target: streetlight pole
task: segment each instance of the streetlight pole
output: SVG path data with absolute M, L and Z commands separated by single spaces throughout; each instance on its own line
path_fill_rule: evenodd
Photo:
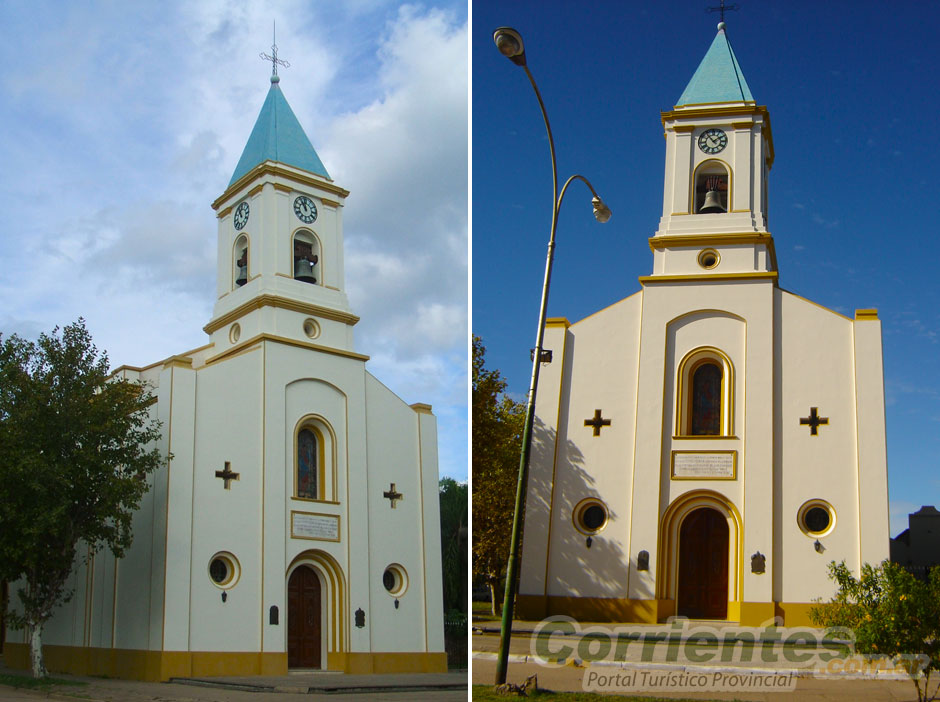
M 505 684 L 506 678 L 519 556 L 518 549 L 522 523 L 522 507 L 525 495 L 531 448 L 534 411 L 540 368 L 548 298 L 554 253 L 558 213 L 568 187 L 575 179 L 584 182 L 593 194 L 592 204 L 595 218 L 603 224 L 609 220 L 611 213 L 586 178 L 577 174 L 570 177 L 564 184 L 559 195 L 554 142 L 546 110 L 536 83 L 526 64 L 523 41 L 519 32 L 507 27 L 501 27 L 494 31 L 494 41 L 499 51 L 514 63 L 523 67 L 537 97 L 547 131 L 550 149 L 553 178 L 553 198 L 551 226 L 546 261 L 530 386 L 528 394 L 517 484 L 503 604 L 499 650 L 495 684 Z

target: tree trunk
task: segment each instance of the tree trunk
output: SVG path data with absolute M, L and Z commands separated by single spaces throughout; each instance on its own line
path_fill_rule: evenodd
M 495 578 L 497 579 L 487 581 L 491 595 L 491 612 L 493 616 L 499 616 L 501 615 L 503 591 L 501 587 L 500 578 Z
M 34 678 L 41 678 L 46 676 L 47 672 L 44 666 L 43 660 L 41 639 L 42 625 L 41 624 L 30 627 L 30 638 L 31 660 L 32 673 Z

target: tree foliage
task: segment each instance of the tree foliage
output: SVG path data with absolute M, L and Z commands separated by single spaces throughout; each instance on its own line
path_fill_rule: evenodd
M 467 604 L 466 590 L 467 576 L 468 489 L 466 484 L 457 483 L 453 478 L 445 477 L 440 480 L 439 487 L 444 611 L 466 614 Z
M 473 525 L 472 533 L 474 578 L 481 580 L 490 588 L 493 614 L 497 614 L 509 550 L 522 435 L 524 426 L 525 406 L 509 398 L 504 392 L 507 384 L 498 371 L 485 369 L 485 349 L 480 338 L 474 335 L 472 343 L 472 433 Z
M 160 424 L 148 414 L 152 398 L 143 385 L 110 377 L 107 356 L 96 349 L 82 319 L 33 342 L 14 335 L 0 339 L 0 579 L 17 583 L 18 610 L 10 613 L 7 621 L 16 628 L 29 627 L 34 676 L 45 675 L 41 654 L 41 629 L 57 607 L 73 595 L 68 583 L 73 566 L 106 547 L 119 558 L 132 543 L 131 518 L 148 486 L 147 477 L 164 459 L 153 444 L 160 436 Z
M 940 669 L 940 568 L 933 568 L 926 580 L 919 580 L 898 565 L 886 560 L 876 568 L 867 563 L 863 566 L 860 578 L 856 578 L 844 562 L 838 564 L 831 562 L 829 566 L 830 576 L 839 586 L 839 592 L 827 603 L 820 603 L 811 608 L 810 616 L 817 625 L 828 627 L 844 627 L 854 631 L 856 652 L 887 657 L 905 667 L 911 675 L 921 702 L 936 699 L 940 686 L 928 697 L 928 688 L 931 671 Z

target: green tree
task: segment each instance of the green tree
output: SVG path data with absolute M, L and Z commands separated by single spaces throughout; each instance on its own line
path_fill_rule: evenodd
M 110 377 L 107 356 L 96 349 L 82 319 L 31 342 L 14 335 L 0 339 L 0 579 L 9 581 L 19 599 L 19 608 L 8 615 L 8 624 L 29 630 L 32 670 L 35 677 L 45 676 L 41 642 L 42 628 L 56 609 L 74 594 L 66 585 L 73 567 L 107 546 L 117 558 L 132 544 L 131 518 L 148 486 L 147 476 L 165 460 L 153 444 L 161 435 L 159 422 L 149 416 L 148 407 L 153 401 L 144 385 Z
M 485 349 L 480 338 L 474 335 L 472 343 L 472 430 L 473 526 L 472 533 L 474 578 L 481 580 L 490 588 L 493 615 L 498 613 L 509 549 L 520 453 L 525 414 L 525 404 L 516 402 L 503 393 L 507 384 L 497 370 L 488 370 L 484 367 Z
M 844 562 L 829 564 L 830 577 L 839 585 L 839 591 L 829 602 L 816 604 L 810 611 L 810 617 L 819 626 L 847 628 L 854 632 L 856 652 L 886 657 L 906 668 L 916 687 L 920 702 L 936 699 L 940 685 L 928 696 L 929 679 L 932 670 L 940 670 L 940 568 L 933 568 L 926 580 L 920 580 L 898 565 L 886 560 L 877 568 L 865 563 L 859 579 L 855 577 Z
M 440 479 L 439 488 L 443 584 L 443 600 L 445 613 L 456 612 L 466 615 L 467 603 L 466 585 L 467 581 L 468 489 L 467 485 L 458 483 L 452 478 L 447 477 Z

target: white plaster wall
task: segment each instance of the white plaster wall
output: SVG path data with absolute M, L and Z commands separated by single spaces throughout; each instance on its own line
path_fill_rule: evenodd
M 519 593 L 526 595 L 546 595 L 546 567 L 549 549 L 553 478 L 557 456 L 559 403 L 567 403 L 570 374 L 569 341 L 571 337 L 566 325 L 549 325 L 544 331 L 543 348 L 553 351 L 553 363 L 541 365 L 536 400 L 534 426 L 540 429 L 533 439 L 526 485 L 525 518 L 520 569 Z
M 828 598 L 835 588 L 827 576 L 827 563 L 844 560 L 851 569 L 859 568 L 859 525 L 855 411 L 853 329 L 852 321 L 780 289 L 775 296 L 779 329 L 778 398 L 779 416 L 776 447 L 778 458 L 780 491 L 775 507 L 778 511 L 779 552 L 775 554 L 778 565 L 779 599 L 786 602 L 807 602 L 819 597 Z M 836 527 L 829 535 L 818 538 L 825 548 L 825 553 L 817 553 L 812 546 L 816 538 L 802 533 L 797 522 L 797 511 L 806 501 L 815 498 L 825 499 L 834 507 L 837 515 Z M 817 406 L 820 416 L 829 418 L 829 425 L 819 426 L 817 436 L 812 436 L 808 427 L 799 423 L 799 418 L 809 416 L 810 406 Z
M 369 465 L 367 480 L 369 536 L 369 569 L 357 575 L 368 580 L 371 608 L 365 608 L 373 649 L 377 651 L 426 651 L 425 579 L 423 551 L 425 536 L 423 520 L 434 516 L 423 514 L 424 501 L 437 495 L 424 496 L 419 464 L 418 415 L 372 376 L 366 375 L 366 390 Z M 383 587 L 382 576 L 387 566 L 394 563 L 402 565 L 408 574 L 409 585 L 405 593 L 399 597 L 399 608 L 394 607 L 394 598 Z M 392 510 L 389 500 L 382 496 L 392 481 L 403 497 Z
M 564 378 L 561 390 L 561 412 L 557 411 L 558 395 L 551 392 L 553 383 L 540 390 L 539 398 L 544 398 L 545 410 L 540 403 L 539 414 L 549 426 L 543 428 L 546 443 L 552 443 L 551 426 L 557 423 L 558 431 L 554 448 L 556 459 L 553 487 L 547 472 L 540 467 L 538 474 L 530 477 L 530 493 L 550 493 L 553 488 L 547 594 L 624 598 L 627 592 L 627 566 L 631 557 L 629 546 L 630 505 L 633 490 L 632 479 L 633 433 L 635 406 L 639 319 L 642 297 L 638 293 L 569 327 L 564 357 Z M 592 537 L 592 545 L 588 549 L 585 535 L 578 531 L 573 521 L 573 509 L 586 497 L 597 497 L 607 505 L 609 521 L 604 529 Z M 592 427 L 583 425 L 585 419 L 593 418 L 596 408 L 612 423 L 594 436 Z M 549 460 L 550 452 L 545 451 L 541 461 Z
M 659 523 L 663 513 L 678 496 L 693 489 L 710 489 L 726 496 L 741 512 L 746 532 L 758 528 L 755 538 L 770 549 L 770 498 L 769 477 L 772 473 L 772 404 L 770 386 L 772 325 L 771 282 L 765 281 L 665 283 L 645 286 L 643 297 L 636 449 L 631 552 L 643 549 L 650 552 L 650 571 L 631 573 L 630 597 L 640 599 L 655 598 L 658 561 L 664 554 L 657 553 Z M 687 351 L 701 345 L 715 346 L 730 356 L 736 370 L 735 439 L 674 441 L 671 437 L 675 421 L 675 365 Z M 669 479 L 671 450 L 701 449 L 738 451 L 738 478 L 734 481 L 674 481 Z M 744 517 L 743 499 L 745 483 L 751 474 L 765 477 L 766 495 L 754 491 L 755 504 L 749 508 L 753 518 Z M 752 398 L 750 394 L 758 389 L 763 376 L 766 387 Z M 670 348 L 670 329 L 675 329 L 672 352 Z M 749 548 L 749 536 L 745 533 L 745 549 Z
M 202 369 L 197 373 L 195 422 L 196 430 L 194 469 L 191 488 L 192 522 L 189 537 L 191 541 L 188 607 L 184 601 L 177 610 L 189 617 L 188 651 L 259 651 L 261 614 L 260 597 L 262 454 L 261 432 L 263 411 L 262 382 L 263 350 L 257 349 Z M 239 562 L 241 574 L 236 584 L 227 591 L 227 602 L 221 600 L 222 591 L 209 579 L 208 568 L 212 556 L 219 551 L 231 552 Z M 239 477 L 227 491 L 215 472 L 223 470 L 226 460 Z M 177 545 L 185 551 L 187 547 L 185 527 L 177 532 L 180 540 Z M 176 634 L 182 636 L 183 627 L 178 627 Z

